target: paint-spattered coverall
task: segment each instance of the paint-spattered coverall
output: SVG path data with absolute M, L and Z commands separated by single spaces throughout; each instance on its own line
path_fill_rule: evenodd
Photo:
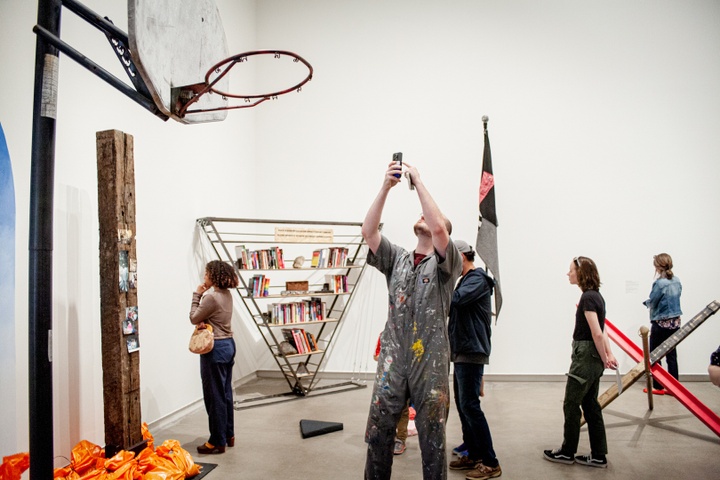
M 437 252 L 427 256 L 415 267 L 413 262 L 415 254 L 392 244 L 383 236 L 376 253 L 369 252 L 367 263 L 375 267 L 386 276 L 389 295 L 388 321 L 381 337 L 381 348 L 366 432 L 368 447 L 365 474 L 366 479 L 390 479 L 396 423 L 409 397 L 416 410 L 415 420 L 422 454 L 423 474 L 425 480 L 441 480 L 447 478 L 447 468 L 445 448 L 445 429 L 449 403 L 449 346 L 446 323 L 453 287 L 462 270 L 461 255 L 450 239 L 443 259 Z

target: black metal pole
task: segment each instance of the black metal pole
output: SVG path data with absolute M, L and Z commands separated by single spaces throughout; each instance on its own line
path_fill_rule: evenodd
M 53 478 L 53 396 L 52 373 L 52 260 L 53 238 L 54 173 L 58 75 L 59 58 L 57 49 L 45 41 L 41 36 L 37 36 L 36 49 L 31 164 L 29 243 L 29 430 L 30 480 L 48 480 Z M 38 24 L 59 37 L 60 32 L 61 0 L 38 0 Z
M 154 102 L 150 94 L 144 95 L 118 79 L 97 64 L 44 28 L 40 26 L 35 26 L 33 31 L 49 45 L 51 45 L 67 56 L 74 60 L 79 64 L 134 101 L 160 118 L 164 121 L 168 120 L 168 116 L 162 113 Z

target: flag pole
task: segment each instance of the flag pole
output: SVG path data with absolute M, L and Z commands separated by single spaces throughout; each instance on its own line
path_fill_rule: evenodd
M 489 118 L 487 115 L 483 115 L 482 117 L 483 129 L 483 133 L 485 138 L 488 134 L 488 128 L 487 123 L 488 125 Z M 485 265 L 485 272 L 488 273 L 488 272 L 492 273 L 487 264 L 486 262 Z M 491 314 L 496 317 L 496 315 L 495 311 Z
M 488 127 L 489 117 L 485 115 L 482 118 L 484 133 L 483 139 L 484 141 L 482 169 L 482 173 L 480 181 L 478 229 L 476 244 L 476 251 L 485 265 L 485 271 L 491 273 L 494 280 L 495 313 L 496 323 L 498 318 L 502 304 L 502 296 L 500 282 L 497 240 L 497 228 L 498 224 L 496 210 L 495 199 L 494 178 L 489 140 Z

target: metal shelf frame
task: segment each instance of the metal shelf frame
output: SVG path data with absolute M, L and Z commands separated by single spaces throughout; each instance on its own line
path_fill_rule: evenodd
M 285 395 L 304 397 L 314 389 L 324 389 L 342 386 L 359 389 L 366 385 L 353 382 L 345 382 L 335 385 L 317 387 L 321 367 L 336 333 L 346 316 L 366 268 L 367 246 L 361 234 L 362 222 L 340 222 L 257 219 L 214 217 L 203 217 L 196 220 L 198 228 L 203 232 L 218 259 L 232 264 L 240 280 L 236 293 L 260 334 L 290 389 L 289 393 L 267 397 L 281 397 Z M 329 293 L 311 289 L 307 294 L 274 294 L 262 297 L 252 296 L 249 279 L 254 274 L 271 274 L 282 271 L 284 276 L 295 274 L 303 280 L 309 280 L 314 276 L 324 274 L 346 275 L 350 292 L 344 293 Z M 278 300 L 295 301 L 312 297 L 321 297 L 331 299 L 328 303 L 326 320 L 282 324 L 270 323 L 266 313 L 268 304 Z M 236 245 L 246 245 L 249 249 L 259 250 L 279 247 L 283 249 L 284 264 L 290 268 L 240 269 L 234 250 Z M 294 256 L 286 254 L 290 250 L 301 251 L 310 256 L 315 249 L 341 247 L 348 249 L 348 261 L 346 266 L 321 268 L 309 267 L 311 259 L 306 257 L 306 263 L 300 268 L 292 268 Z M 317 351 L 300 354 L 284 354 L 278 345 L 284 340 L 280 328 L 308 328 L 317 329 Z M 300 238 L 296 241 L 291 239 L 276 240 L 276 229 L 280 227 L 292 228 L 310 231 L 332 229 L 332 242 L 325 239 L 311 240 Z M 242 402 L 235 401 L 235 409 L 242 408 Z M 270 288 L 277 289 L 284 285 L 274 284 Z M 310 288 L 319 284 L 309 283 Z

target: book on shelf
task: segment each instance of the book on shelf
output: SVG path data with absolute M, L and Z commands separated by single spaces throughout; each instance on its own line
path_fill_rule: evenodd
M 284 340 L 291 344 L 298 352 L 299 354 L 299 350 L 297 345 L 293 334 L 291 329 L 287 328 L 284 328 L 281 330 Z
M 313 311 L 313 319 L 316 321 L 324 321 L 327 317 L 326 312 L 327 306 L 326 302 L 323 302 L 321 298 L 317 297 L 311 297 L 310 301 Z
M 326 275 L 326 282 L 328 285 L 331 292 L 336 294 L 341 293 L 348 293 L 349 289 L 346 275 Z
M 307 334 L 305 330 L 301 329 L 300 328 L 299 334 L 303 343 L 306 353 L 309 353 L 315 350 L 310 347 L 307 337 Z
M 330 249 L 330 257 L 328 262 L 330 267 L 345 267 L 347 264 L 347 259 L 349 251 L 348 248 L 342 247 L 335 247 Z
M 285 269 L 283 254 L 283 250 L 277 246 L 266 249 L 256 250 L 249 250 L 243 245 L 235 245 L 235 251 L 237 259 L 237 264 L 239 269 Z
M 248 269 L 248 251 L 244 245 L 236 245 L 235 248 L 238 269 Z
M 325 249 L 318 249 L 313 251 L 313 254 L 311 263 L 311 267 L 323 268 L 322 267 L 322 263 L 324 255 L 323 254 L 323 250 Z
M 292 302 L 274 303 L 268 305 L 269 323 L 281 325 L 293 323 L 320 321 L 324 320 L 326 316 L 326 303 L 317 297 L 312 297 L 308 300 Z
M 291 344 L 296 349 L 299 354 L 305 354 L 318 351 L 317 343 L 313 334 L 305 331 L 304 329 L 298 328 L 283 328 L 282 331 L 283 338 Z
M 264 275 L 253 275 L 250 279 L 248 287 L 249 293 L 254 297 L 265 297 L 269 296 L 270 279 Z
M 308 353 L 309 349 L 304 335 L 304 331 L 301 329 L 292 329 L 293 335 L 298 346 L 298 352 L 302 354 Z
M 311 334 L 305 330 L 303 329 L 298 329 L 305 348 L 306 348 L 306 352 L 312 352 L 317 351 L 317 349 L 311 341 Z
M 311 332 L 305 332 L 306 339 L 308 344 L 311 351 L 316 351 L 318 350 L 315 342 L 314 337 Z
M 315 250 L 312 255 L 311 262 L 311 268 L 315 268 L 318 267 L 319 260 L 320 256 L 320 252 L 319 250 Z
M 274 268 L 280 269 L 284 269 L 285 267 L 283 256 L 283 251 L 280 247 L 276 246 L 271 249 L 272 253 Z
M 292 329 L 291 328 L 290 333 L 293 339 L 293 343 L 295 346 L 298 352 L 298 354 L 302 354 L 303 352 L 302 345 L 299 341 L 299 338 L 296 332 Z
M 310 335 L 316 351 L 319 350 L 318 343 L 318 342 L 314 334 L 312 333 L 310 333 Z
M 347 261 L 349 249 L 344 247 L 333 247 L 329 248 L 325 248 L 314 250 L 311 263 L 311 267 L 324 268 L 330 268 L 343 267 L 347 266 Z

